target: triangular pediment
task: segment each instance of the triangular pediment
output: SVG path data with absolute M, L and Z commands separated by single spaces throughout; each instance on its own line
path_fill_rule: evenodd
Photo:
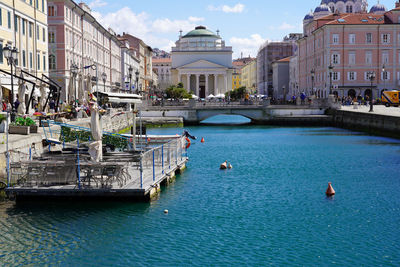
M 205 60 L 199 60 L 194 62 L 178 67 L 178 69 L 203 69 L 207 68 L 218 69 L 227 69 L 227 67 L 222 65 L 218 64 Z

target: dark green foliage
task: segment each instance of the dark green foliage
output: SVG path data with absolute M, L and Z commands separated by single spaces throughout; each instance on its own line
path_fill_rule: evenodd
M 244 98 L 246 94 L 246 88 L 247 87 L 243 86 L 231 91 L 226 93 L 226 97 L 230 97 L 231 101 L 235 101 L 240 100 Z
M 179 83 L 178 85 L 174 86 L 170 86 L 170 87 L 166 89 L 165 93 L 167 94 L 167 98 L 181 99 L 186 98 L 191 99 L 192 97 L 192 95 L 186 91 L 186 90 L 183 85 L 183 83 Z
M 72 130 L 71 128 L 66 127 L 62 127 L 62 136 L 60 136 L 60 141 L 63 141 L 63 137 L 66 144 L 67 142 L 76 141 L 78 137 L 80 142 L 87 142 L 91 140 L 93 140 L 93 138 L 90 132 Z M 118 149 L 123 150 L 128 148 L 128 140 L 124 138 L 122 138 L 118 136 L 103 136 L 103 144 L 109 144 L 114 146 Z
M 0 115 L 0 123 L 1 123 L 6 120 L 6 116 L 5 116 L 1 114 Z
M 30 118 L 28 117 L 25 118 L 23 117 L 17 117 L 15 123 L 16 126 L 33 126 L 37 124 Z

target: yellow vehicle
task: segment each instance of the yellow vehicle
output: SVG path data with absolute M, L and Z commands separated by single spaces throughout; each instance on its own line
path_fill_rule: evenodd
M 382 91 L 382 96 L 381 101 L 382 99 L 382 103 L 384 103 L 386 107 L 394 106 L 398 107 L 400 104 L 399 98 L 400 92 L 398 91 L 384 91 L 383 93 Z

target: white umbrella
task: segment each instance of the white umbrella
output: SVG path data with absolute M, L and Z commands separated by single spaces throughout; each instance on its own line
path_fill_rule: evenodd
M 211 99 L 216 97 L 212 94 L 211 94 L 205 98 L 210 99 Z
M 47 97 L 46 89 L 44 84 L 42 82 L 40 85 L 40 93 L 41 97 L 40 102 L 40 107 L 43 113 L 44 111 L 45 113 L 44 107 Z
M 20 114 L 25 114 L 26 109 L 25 98 L 26 87 L 25 82 L 21 79 L 23 79 L 23 75 L 21 72 L 20 78 L 18 82 L 19 83 L 18 90 L 18 100 L 20 103 L 18 107 L 17 113 Z
M 193 94 L 192 97 L 194 99 L 199 99 L 199 97 Z
M 89 145 L 89 153 L 94 161 L 98 162 L 102 160 L 102 134 L 103 136 L 102 130 L 101 121 L 100 123 L 99 109 L 96 103 L 93 103 L 93 104 L 90 109 L 91 111 L 91 133 L 93 138 L 93 142 Z
M 68 99 L 69 101 L 73 101 L 74 97 L 74 83 L 73 79 L 74 80 L 72 76 L 71 76 L 69 80 L 68 91 Z
M 225 98 L 225 95 L 223 94 L 219 94 L 214 97 L 218 98 Z

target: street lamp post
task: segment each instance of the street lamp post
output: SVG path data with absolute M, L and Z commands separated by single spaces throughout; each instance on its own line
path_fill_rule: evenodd
M 135 73 L 136 77 L 136 91 L 138 94 L 139 90 L 138 92 L 139 88 L 138 84 L 139 80 L 139 74 L 140 74 L 138 70 L 137 69 Z
M 334 68 L 331 63 L 328 67 L 329 71 L 330 84 L 329 91 L 329 95 L 332 95 L 332 82 L 333 68 Z
M 384 63 L 382 67 L 383 76 L 384 84 L 384 88 L 382 89 L 386 90 L 386 83 L 387 75 L 385 65 Z
M 133 67 L 130 65 L 128 69 L 129 75 L 129 91 L 131 94 L 132 88 L 132 79 Z
M 70 70 L 72 74 L 74 89 L 74 105 L 76 108 L 77 104 L 77 99 L 76 82 L 76 77 L 78 73 L 78 67 L 77 65 L 73 63 L 71 66 Z
M 315 71 L 313 68 L 311 71 L 312 86 L 312 91 L 313 95 L 315 95 L 314 88 L 314 83 L 315 75 Z
M 103 89 L 104 93 L 106 92 L 105 85 L 107 79 L 107 75 L 104 71 L 101 76 L 102 76 L 103 83 L 104 87 L 103 86 L 104 91 Z
M 371 71 L 373 72 L 368 72 L 367 74 L 371 84 L 371 88 L 370 103 L 370 108 L 369 112 L 373 112 L 373 81 L 375 78 L 375 72 Z
M 13 75 L 14 75 L 13 71 L 13 67 L 15 66 L 17 58 L 18 51 L 15 47 L 13 48 L 7 45 L 3 50 L 4 56 L 7 60 L 8 65 L 10 65 L 11 71 L 11 104 L 12 108 L 11 115 L 11 122 L 15 122 L 16 114 L 16 112 L 14 102 L 14 90 Z

